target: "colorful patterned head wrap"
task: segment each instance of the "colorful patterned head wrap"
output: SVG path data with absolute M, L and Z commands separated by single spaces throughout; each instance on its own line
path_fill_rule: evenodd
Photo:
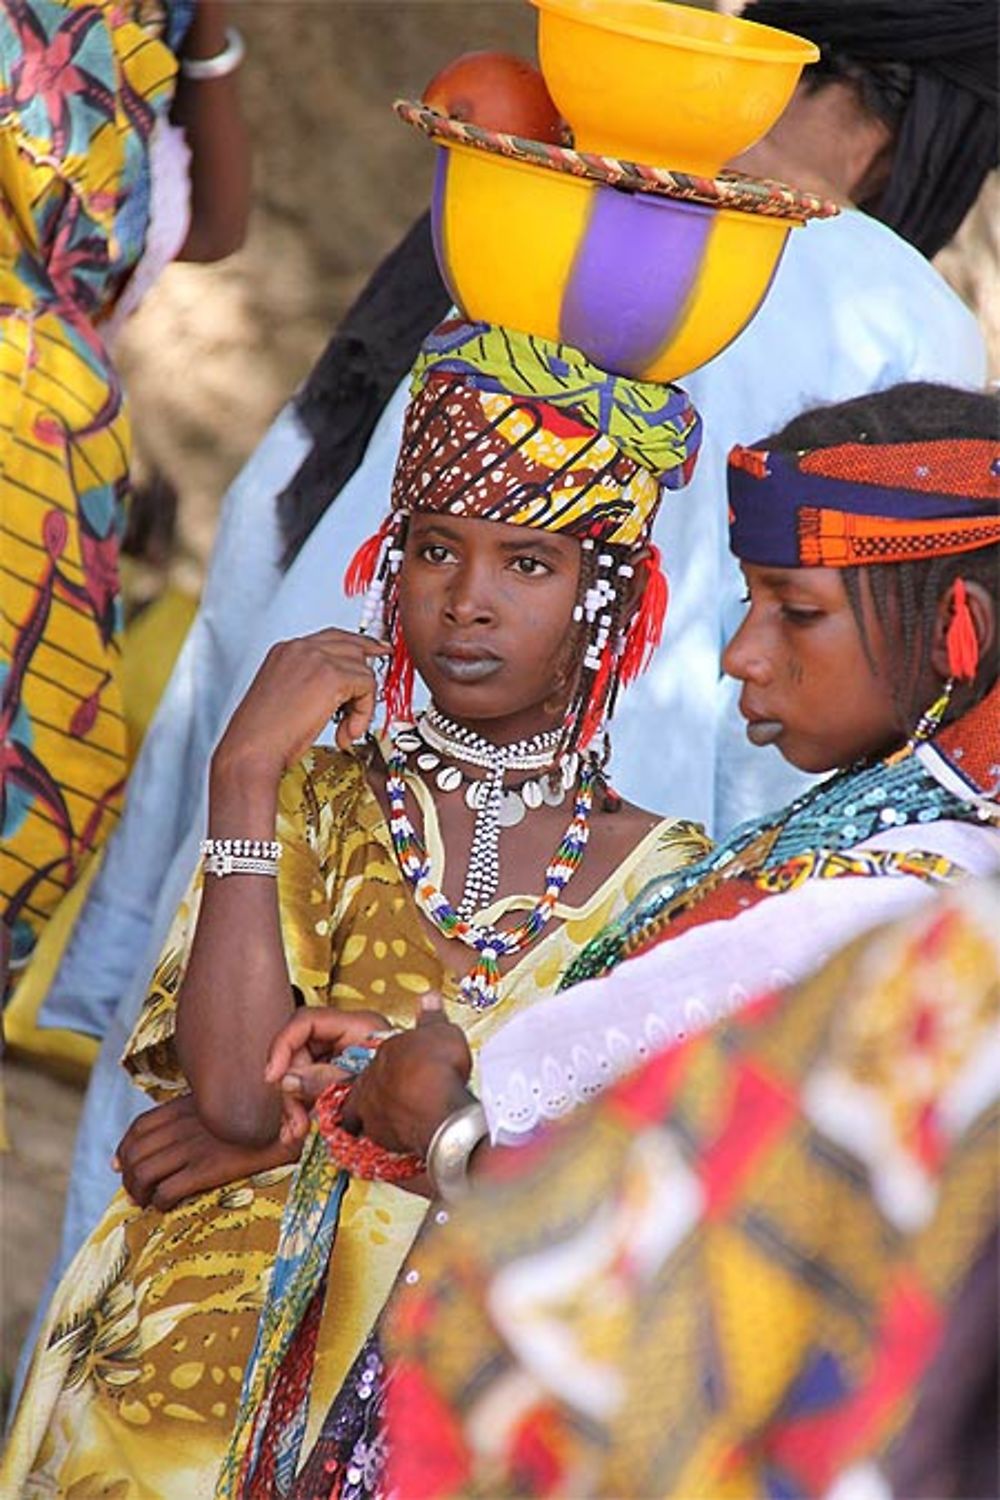
M 981 439 L 938 439 L 884 444 L 854 443 L 796 453 L 737 447 L 729 454 L 730 547 L 739 560 L 764 566 L 845 568 L 880 563 L 898 563 L 967 552 L 1000 542 L 1000 441 Z
M 701 420 L 682 390 L 605 373 L 571 347 L 499 327 L 455 318 L 442 323 L 427 339 L 416 364 L 392 494 L 394 510 L 427 510 L 534 527 L 631 548 L 648 538 L 662 485 L 678 489 L 690 479 L 701 438 Z

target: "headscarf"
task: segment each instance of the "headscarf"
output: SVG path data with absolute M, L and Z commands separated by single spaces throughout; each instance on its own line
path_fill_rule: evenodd
M 690 478 L 701 437 L 701 421 L 682 390 L 610 374 L 593 365 L 577 349 L 505 328 L 453 318 L 444 322 L 426 338 L 415 368 L 392 496 L 393 509 L 446 512 L 594 538 L 611 545 L 634 546 L 648 538 L 662 485 L 677 489 Z
M 867 105 L 893 125 L 897 135 L 890 179 L 879 199 L 860 205 L 931 257 L 951 239 L 974 202 L 987 172 L 999 163 L 998 8 L 992 0 L 802 0 L 752 0 L 742 11 L 746 19 L 795 32 L 819 45 L 822 57 L 808 77 L 816 85 L 824 75 L 856 79 Z
M 913 561 L 968 552 L 1000 542 L 1000 441 L 982 439 L 937 439 L 923 442 L 847 443 L 799 453 L 736 446 L 729 455 L 730 548 L 741 561 L 772 567 L 843 567 Z

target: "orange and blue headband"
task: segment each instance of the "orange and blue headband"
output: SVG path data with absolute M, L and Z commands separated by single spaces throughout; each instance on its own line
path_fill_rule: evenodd
M 892 444 L 853 443 L 798 453 L 736 446 L 729 455 L 730 550 L 742 561 L 771 567 L 846 567 L 902 562 L 964 553 L 1000 542 L 1000 443 L 979 439 L 946 439 Z

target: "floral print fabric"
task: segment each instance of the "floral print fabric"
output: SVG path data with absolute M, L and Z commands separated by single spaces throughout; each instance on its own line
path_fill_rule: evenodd
M 127 750 L 119 684 L 121 614 L 118 557 L 128 482 L 130 431 L 123 391 L 100 330 L 143 249 L 149 210 L 148 154 L 154 130 L 172 102 L 177 68 L 174 52 L 193 9 L 187 0 L 169 7 L 158 0 L 7 0 L 0 12 L 0 475 L 0 711 L 4 758 L 0 912 L 12 931 L 14 964 L 25 963 L 46 920 L 111 830 L 121 805 Z

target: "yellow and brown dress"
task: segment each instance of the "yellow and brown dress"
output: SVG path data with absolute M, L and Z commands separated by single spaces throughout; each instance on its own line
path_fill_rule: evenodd
M 198 1196 L 168 1212 L 138 1209 L 120 1192 L 62 1280 L 43 1329 L 0 1474 L 0 1492 L 28 1496 L 114 1494 L 117 1500 L 211 1496 L 228 1441 L 270 1269 L 292 1168 L 281 1168 Z M 378 1008 L 396 1025 L 413 1021 L 417 997 L 432 987 L 443 989 L 450 1018 L 464 1028 L 474 1052 L 512 1013 L 551 993 L 570 958 L 651 879 L 700 857 L 707 841 L 690 823 L 657 823 L 613 876 L 582 906 L 556 908 L 562 922 L 504 977 L 500 1004 L 483 1013 L 455 1003 L 456 977 L 445 973 L 397 865 L 386 820 L 356 758 L 319 748 L 284 779 L 279 797 L 278 834 L 285 848 L 279 878 L 282 929 L 291 979 L 309 1003 Z M 345 1198 L 333 1255 L 311 1399 L 307 1449 L 383 1304 L 427 1208 L 425 1202 L 390 1185 L 357 1181 Z M 159 1101 L 186 1088 L 173 1049 L 175 1002 L 198 909 L 197 885 L 177 920 L 125 1059 L 139 1084 Z M 425 793 L 422 805 L 434 879 L 441 879 L 443 856 L 432 803 Z M 529 899 L 507 898 L 482 914 L 491 921 Z

